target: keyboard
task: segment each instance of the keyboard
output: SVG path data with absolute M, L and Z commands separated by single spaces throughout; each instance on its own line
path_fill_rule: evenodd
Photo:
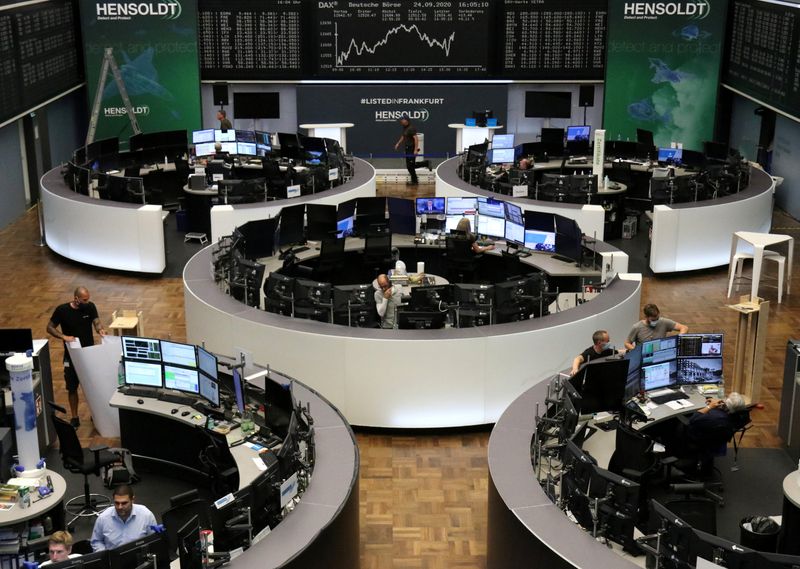
M 194 404 L 197 400 L 196 398 L 189 396 L 182 395 L 162 392 L 159 392 L 158 397 L 159 400 L 176 404 L 190 406 Z
M 294 254 L 299 253 L 310 250 L 309 249 L 309 247 L 305 246 L 300 246 L 302 247 L 293 248 L 292 251 Z
M 153 389 L 149 388 L 143 388 L 131 387 L 129 386 L 122 389 L 121 392 L 126 395 L 136 397 L 146 397 L 155 398 L 158 396 L 157 392 Z
M 649 397 L 650 400 L 657 404 L 663 404 L 672 401 L 682 399 L 687 399 L 689 398 L 686 394 L 681 391 L 677 390 L 678 391 L 671 391 L 668 393 L 661 394 Z
M 574 261 L 573 259 L 563 256 L 556 254 L 552 255 L 550 257 L 556 260 L 568 263 L 573 263 Z

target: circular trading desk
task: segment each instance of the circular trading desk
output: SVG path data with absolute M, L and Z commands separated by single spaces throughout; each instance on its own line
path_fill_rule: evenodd
M 650 250 L 650 267 L 655 273 L 674 272 L 724 266 L 729 263 L 731 239 L 735 231 L 768 232 L 771 226 L 773 199 L 775 183 L 772 177 L 753 163 L 748 187 L 735 194 L 712 200 L 655 206 L 653 213 L 652 239 Z M 601 206 L 558 203 L 522 198 L 502 197 L 527 210 L 543 211 L 558 214 L 574 219 L 585 234 L 603 239 L 604 210 Z M 474 186 L 458 177 L 457 168 L 460 158 L 453 158 L 440 164 L 436 171 L 436 196 L 480 196 L 497 198 L 497 194 Z M 536 170 L 560 166 L 560 162 L 537 166 Z
M 66 258 L 93 266 L 133 272 L 161 274 L 166 266 L 166 258 L 163 221 L 168 214 L 160 205 L 141 205 L 94 199 L 72 191 L 63 180 L 60 166 L 44 174 L 40 182 L 44 239 L 50 249 Z M 298 198 L 238 205 L 214 206 L 211 211 L 212 240 L 232 233 L 235 227 L 254 219 L 262 219 L 276 216 L 283 206 L 305 203 L 314 203 L 334 205 L 359 197 L 375 196 L 375 169 L 363 160 L 355 159 L 355 175 L 350 181 L 334 188 Z
M 282 369 L 322 393 L 339 408 L 351 424 L 395 428 L 451 427 L 494 423 L 510 402 L 540 378 L 564 368 L 591 342 L 591 333 L 600 328 L 609 330 L 613 338 L 623 338 L 638 317 L 641 292 L 641 275 L 620 275 L 598 297 L 575 308 L 532 320 L 480 327 L 431 330 L 390 330 L 355 328 L 282 316 L 244 305 L 219 289 L 211 274 L 211 247 L 207 247 L 188 261 L 183 274 L 187 338 L 192 343 L 204 342 L 211 351 L 229 356 L 249 352 L 256 363 Z M 533 255 L 521 261 L 552 274 L 554 262 L 565 266 L 565 270 L 577 271 L 574 265 L 558 262 L 547 255 Z M 267 273 L 281 267 L 281 261 L 274 257 L 265 261 Z M 320 254 L 312 248 L 297 255 L 299 262 Z

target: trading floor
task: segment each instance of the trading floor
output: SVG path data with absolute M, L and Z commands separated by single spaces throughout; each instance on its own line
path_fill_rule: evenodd
M 477 569 L 486 566 L 487 448 L 489 428 L 419 434 L 390 431 L 356 433 L 361 453 L 361 556 L 363 569 L 405 568 L 426 569 L 448 568 Z M 186 337 L 182 279 L 145 277 L 110 272 L 70 262 L 40 246 L 36 208 L 0 232 L 0 272 L 6 295 L 0 306 L 0 321 L 6 327 L 31 327 L 35 338 L 46 337 L 45 326 L 54 306 L 70 299 L 73 289 L 80 284 L 88 287 L 104 321 L 110 319 L 111 311 L 120 306 L 138 306 L 144 310 L 148 336 L 184 341 Z M 734 338 L 738 315 L 725 307 L 726 267 L 685 274 L 645 278 L 642 301 L 659 304 L 664 315 L 688 325 L 692 331 L 721 331 Z M 785 296 L 782 305 L 772 301 L 761 401 L 766 408 L 753 414 L 755 426 L 744 439 L 744 446 L 778 447 L 777 424 L 786 339 L 794 337 L 800 325 L 800 294 Z M 379 195 L 413 197 L 433 195 L 433 186 L 379 185 Z M 51 342 L 51 355 L 57 401 L 66 404 L 61 368 L 62 348 L 58 342 Z M 777 210 L 773 222 L 773 231 L 793 235 L 800 232 L 800 223 Z M 79 434 L 84 442 L 99 442 L 83 404 Z M 732 350 L 726 350 L 725 368 L 732 368 Z M 770 300 L 777 299 L 774 289 L 764 288 L 763 293 Z M 611 338 L 612 342 L 621 344 L 623 338 Z

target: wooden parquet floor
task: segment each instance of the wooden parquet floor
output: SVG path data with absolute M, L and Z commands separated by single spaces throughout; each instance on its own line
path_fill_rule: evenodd
M 363 569 L 479 569 L 485 567 L 487 490 L 486 449 L 489 435 L 489 431 L 422 434 L 360 432 L 357 437 L 361 453 L 361 552 Z M 180 341 L 186 339 L 181 279 L 148 277 L 101 270 L 67 261 L 39 245 L 37 213 L 33 208 L 15 223 L 0 232 L 0 280 L 7 295 L 0 305 L 0 327 L 31 327 L 36 338 L 46 337 L 45 325 L 55 306 L 72 298 L 72 290 L 79 285 L 87 286 L 104 319 L 109 319 L 112 309 L 138 307 L 144 311 L 146 334 Z M 736 314 L 725 308 L 726 270 L 722 268 L 683 275 L 645 279 L 643 301 L 658 303 L 664 314 L 686 324 L 694 331 L 724 331 L 731 342 L 736 329 Z M 747 446 L 773 447 L 781 445 L 776 431 L 786 341 L 800 329 L 800 271 L 795 265 L 794 294 L 785 297 L 782 305 L 772 302 L 761 402 L 766 408 L 753 414 L 756 425 L 743 440 Z M 379 194 L 413 198 L 433 195 L 433 186 L 381 185 Z M 51 341 L 52 363 L 58 402 L 66 403 L 61 366 L 62 347 Z M 800 223 L 777 211 L 774 222 L 777 232 L 800 236 Z M 80 434 L 85 441 L 98 440 L 86 408 L 82 405 Z M 775 302 L 776 291 L 764 288 L 762 294 Z

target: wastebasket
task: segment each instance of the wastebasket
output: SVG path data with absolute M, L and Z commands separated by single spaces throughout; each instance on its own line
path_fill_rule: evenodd
M 186 210 L 178 210 L 176 213 L 176 220 L 177 230 L 182 233 L 188 232 L 188 214 Z
M 780 525 L 771 518 L 764 516 L 749 516 L 742 519 L 740 523 L 740 544 L 745 547 L 759 551 L 770 552 L 776 552 L 778 537 L 780 530 Z

